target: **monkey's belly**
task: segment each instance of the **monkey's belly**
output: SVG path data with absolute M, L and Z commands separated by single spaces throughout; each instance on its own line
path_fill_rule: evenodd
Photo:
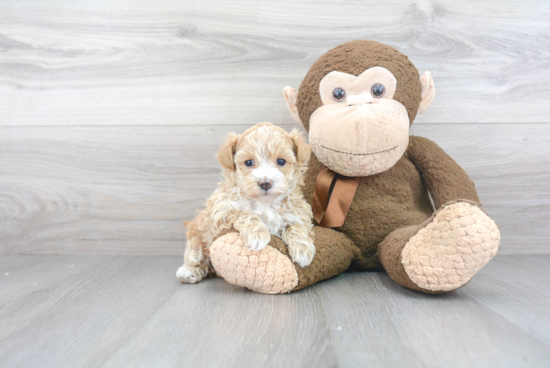
M 353 267 L 361 269 L 383 269 L 377 258 L 377 246 L 389 233 L 398 228 L 422 223 L 434 212 L 419 172 L 409 160 L 402 158 L 392 169 L 380 174 L 362 178 L 344 224 L 341 228 L 336 229 L 348 236 L 361 251 L 363 255 L 354 262 Z

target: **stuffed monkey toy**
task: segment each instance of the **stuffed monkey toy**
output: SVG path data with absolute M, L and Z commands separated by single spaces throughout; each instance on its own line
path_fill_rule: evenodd
M 273 236 L 269 246 L 258 252 L 248 250 L 237 233 L 228 233 L 215 240 L 211 248 L 211 259 L 216 272 L 228 282 L 262 293 L 286 293 L 298 290 L 351 269 L 362 270 L 386 270 L 393 280 L 404 287 L 427 293 L 440 293 L 454 290 L 466 284 L 497 253 L 501 236 L 497 225 L 482 209 L 474 184 L 460 166 L 436 144 L 428 139 L 409 135 L 409 128 L 416 116 L 426 110 L 434 98 L 435 88 L 431 74 L 427 71 L 421 76 L 407 57 L 392 47 L 373 41 L 358 40 L 343 44 L 330 50 L 312 65 L 297 91 L 289 86 L 284 89 L 284 98 L 293 117 L 306 128 L 313 153 L 305 178 L 303 194 L 312 207 L 315 221 L 314 241 L 317 251 L 311 264 L 306 269 L 292 263 L 285 245 L 280 238 Z

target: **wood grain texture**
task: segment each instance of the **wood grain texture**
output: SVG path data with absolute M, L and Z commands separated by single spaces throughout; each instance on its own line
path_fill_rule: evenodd
M 370 274 L 366 277 L 346 274 L 334 280 L 330 288 L 317 285 L 331 329 L 332 336 L 339 335 L 337 339 L 333 338 L 334 350 L 341 354 L 340 366 L 396 367 L 404 365 L 414 367 L 475 366 L 496 367 L 531 366 L 542 367 L 548 360 L 548 345 L 525 330 L 521 319 L 509 319 L 480 303 L 479 298 L 486 300 L 491 297 L 483 297 L 483 292 L 492 288 L 492 278 L 487 278 L 494 264 L 500 262 L 498 258 L 479 273 L 468 286 L 455 292 L 436 296 L 421 294 L 402 288 L 390 279 L 386 273 Z M 542 285 L 538 284 L 527 292 L 518 287 L 495 299 L 495 304 L 527 294 L 530 300 Z M 548 327 L 546 320 L 549 314 L 545 311 L 540 314 L 531 314 L 527 319 L 532 323 L 539 323 L 543 329 Z M 482 285 L 485 290 L 472 291 L 474 285 Z M 514 282 L 508 282 L 507 286 L 514 288 Z M 516 307 L 502 309 L 517 311 Z M 548 296 L 540 298 L 548 302 Z
M 105 127 L 0 127 L 0 253 L 50 253 L 182 254 L 185 237 L 182 221 L 193 217 L 217 185 L 220 169 L 214 155 L 227 131 L 243 132 L 247 126 L 215 126 Z M 412 133 L 432 139 L 447 151 L 467 172 L 475 182 L 485 209 L 496 221 L 502 232 L 501 254 L 549 254 L 550 228 L 541 225 L 550 218 L 550 124 L 425 124 L 412 127 Z M 294 126 L 282 126 L 289 131 Z
M 549 257 L 536 257 L 522 256 L 520 257 L 500 257 L 495 265 L 490 263 L 488 269 L 483 274 L 487 281 L 486 283 L 472 283 L 472 287 L 464 290 L 466 294 L 494 311 L 507 320 L 515 321 L 532 336 L 550 346 L 550 315 L 545 305 L 550 297 L 550 275 L 546 270 L 548 266 Z M 540 321 L 532 316 L 542 317 L 544 322 Z M 531 265 L 525 268 L 527 264 Z
M 55 281 L 49 280 L 57 268 L 46 265 L 48 272 L 44 280 L 28 275 L 37 283 L 46 284 L 39 289 L 2 306 L 2 328 L 0 334 L 1 353 L 0 366 L 16 366 L 21 364 L 37 366 L 98 366 L 107 357 L 126 339 L 137 331 L 143 322 L 163 304 L 175 292 L 177 284 L 173 282 L 166 282 L 166 260 L 161 258 L 145 258 L 103 257 L 102 261 L 79 269 L 76 273 Z M 39 337 L 32 343 L 35 354 L 28 354 L 28 350 L 17 347 L 28 344 L 32 336 Z M 73 257 L 63 257 L 65 269 L 74 263 Z M 20 278 L 27 273 L 23 270 L 9 274 L 13 278 Z M 65 349 L 55 349 L 51 347 L 64 345 Z M 37 326 L 42 332 L 37 335 Z M 54 364 L 48 365 L 46 359 Z M 88 347 L 95 346 L 95 350 Z
M 347 273 L 292 294 L 270 296 L 254 293 L 229 284 L 221 279 L 206 279 L 197 285 L 185 285 L 176 280 L 175 271 L 182 260 L 178 257 L 96 256 L 91 263 L 85 255 L 45 256 L 10 255 L 0 257 L 0 293 L 2 299 L 0 318 L 0 367 L 187 367 L 397 367 L 546 367 L 550 358 L 550 313 L 547 306 L 550 302 L 548 256 L 497 256 L 469 284 L 458 290 L 444 295 L 427 295 L 401 288 L 384 273 Z M 25 291 L 13 295 L 14 286 L 26 285 Z M 39 276 L 34 273 L 40 261 L 43 274 Z
M 27 255 L 23 257 L 18 257 L 3 255 L 0 258 L 0 293 L 0 309 L 7 303 L 11 302 L 25 295 L 36 292 L 40 292 L 41 289 L 50 287 L 54 283 L 64 279 L 72 278 L 83 269 L 92 265 L 96 266 L 106 257 L 99 255 L 88 255 L 84 257 L 75 255 L 70 255 L 62 257 L 46 257 L 39 255 Z
M 492 2 L 415 1 L 395 0 L 383 2 L 273 1 L 107 1 L 41 1 L 0 2 L 0 253 L 58 253 L 181 254 L 185 237 L 181 220 L 190 219 L 215 187 L 219 170 L 213 157 L 223 136 L 232 129 L 238 132 L 255 123 L 268 120 L 287 128 L 295 127 L 282 99 L 282 88 L 287 85 L 298 86 L 311 64 L 329 48 L 354 39 L 374 39 L 394 46 L 408 55 L 421 71 L 431 70 L 438 88 L 435 103 L 413 124 L 412 133 L 434 139 L 466 169 L 476 183 L 486 210 L 500 225 L 503 236 L 501 254 L 549 254 L 550 230 L 544 225 L 550 219 L 550 163 L 549 159 L 550 113 L 550 2 L 542 0 Z
M 418 119 L 417 123 L 532 123 L 549 122 L 550 110 L 550 3 L 545 0 L 511 1 L 417 1 L 397 0 L 380 2 L 348 1 L 222 1 L 218 0 L 71 2 L 61 0 L 44 2 L 28 1 L 0 3 L 0 126 L 107 125 L 166 125 L 249 124 L 265 120 L 281 123 L 292 122 L 282 100 L 282 88 L 287 85 L 297 87 L 313 62 L 329 48 L 353 39 L 372 39 L 392 45 L 408 55 L 421 71 L 431 70 L 437 86 L 437 97 L 429 110 Z

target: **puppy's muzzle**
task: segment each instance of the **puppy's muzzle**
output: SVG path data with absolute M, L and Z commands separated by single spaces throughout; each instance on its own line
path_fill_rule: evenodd
M 262 189 L 266 191 L 270 189 L 272 187 L 273 183 L 273 181 L 265 178 L 258 182 L 258 184 L 261 188 Z

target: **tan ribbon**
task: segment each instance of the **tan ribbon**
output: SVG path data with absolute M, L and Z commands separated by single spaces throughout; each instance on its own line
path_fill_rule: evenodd
M 317 177 L 314 192 L 312 203 L 312 210 L 314 215 L 314 219 L 323 227 L 340 227 L 343 225 L 359 184 L 360 178 L 352 178 L 339 175 L 325 167 L 319 173 Z M 329 198 L 330 189 L 334 180 L 336 180 L 331 193 Z
M 327 207 L 328 207 L 329 197 L 328 197 L 331 184 L 334 179 L 336 174 L 332 171 L 325 167 L 319 173 L 316 180 L 312 202 L 312 209 L 315 221 L 320 224 L 325 214 Z

